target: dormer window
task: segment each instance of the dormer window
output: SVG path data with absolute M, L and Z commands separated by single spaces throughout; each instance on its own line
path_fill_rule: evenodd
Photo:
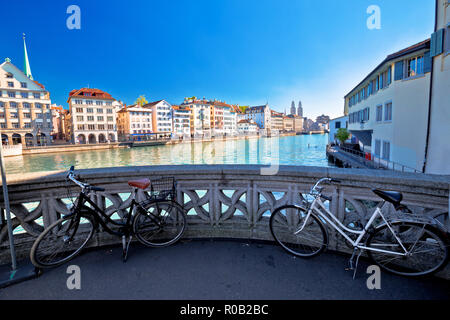
M 13 74 L 9 72 L 6 73 L 6 78 L 13 78 Z

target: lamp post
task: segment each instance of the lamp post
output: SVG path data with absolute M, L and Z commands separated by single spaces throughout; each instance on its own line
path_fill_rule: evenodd
M 36 277 L 38 275 L 38 271 L 32 264 L 25 265 L 19 269 L 17 265 L 16 253 L 15 251 L 13 233 L 8 190 L 3 156 L 3 143 L 1 143 L 0 148 L 0 167 L 2 183 L 3 195 L 5 209 L 6 221 L 8 232 L 9 243 L 11 259 L 11 271 L 2 273 L 0 275 L 0 288 L 2 288 L 15 283 Z M 1 127 L 0 129 L 0 138 L 1 136 Z

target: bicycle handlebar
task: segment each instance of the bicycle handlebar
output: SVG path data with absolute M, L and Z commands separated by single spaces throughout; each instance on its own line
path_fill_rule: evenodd
M 318 180 L 311 189 L 310 194 L 320 194 L 323 198 L 327 200 L 331 200 L 330 198 L 323 196 L 319 193 L 322 191 L 317 190 L 320 184 L 324 183 L 322 182 L 335 183 L 341 183 L 341 181 L 337 179 L 325 177 Z
M 104 188 L 92 186 L 86 183 L 81 182 L 76 179 L 74 173 L 74 166 L 71 166 L 68 173 L 67 178 L 72 181 L 84 190 L 101 191 L 105 191 L 105 189 Z

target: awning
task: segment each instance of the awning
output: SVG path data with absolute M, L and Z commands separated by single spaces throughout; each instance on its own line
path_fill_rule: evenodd
M 350 130 L 350 133 L 353 135 L 366 146 L 371 146 L 373 130 Z

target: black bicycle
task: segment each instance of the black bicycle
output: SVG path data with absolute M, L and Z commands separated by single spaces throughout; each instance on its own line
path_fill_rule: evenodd
M 157 180 L 141 179 L 127 182 L 133 189 L 128 212 L 124 209 L 125 214 L 119 219 L 113 219 L 112 215 L 108 215 L 89 197 L 92 193 L 105 191 L 105 189 L 81 182 L 75 177 L 73 165 L 69 171 L 67 178 L 79 186 L 82 190 L 67 215 L 63 216 L 45 229 L 34 242 L 30 254 L 31 261 L 38 268 L 49 268 L 63 264 L 72 259 L 87 245 L 93 234 L 99 230 L 99 226 L 108 233 L 122 238 L 122 245 L 123 249 L 122 258 L 124 262 L 127 260 L 128 250 L 131 241 L 134 235 L 144 245 L 152 247 L 163 247 L 171 245 L 178 241 L 183 234 L 186 226 L 186 215 L 184 209 L 176 200 L 176 183 L 173 177 L 163 178 Z M 136 199 L 138 189 L 144 190 L 150 187 L 150 198 L 137 203 Z

